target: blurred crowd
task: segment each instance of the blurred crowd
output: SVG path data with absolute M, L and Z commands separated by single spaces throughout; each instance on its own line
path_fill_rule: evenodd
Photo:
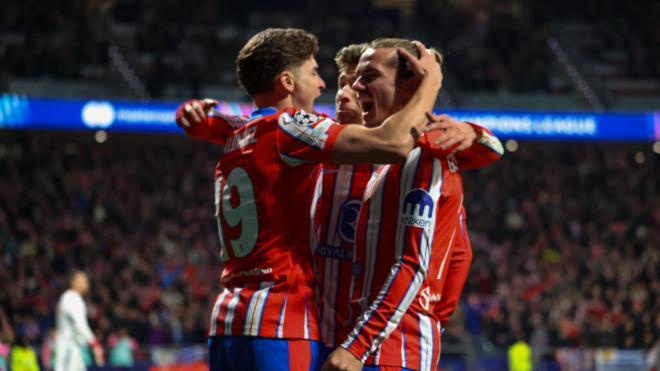
M 60 295 L 68 286 L 68 275 L 72 269 L 81 268 L 88 272 L 91 285 L 88 308 L 92 328 L 101 340 L 125 331 L 140 343 L 149 345 L 198 343 L 204 341 L 208 322 L 208 304 L 218 287 L 220 273 L 216 264 L 218 244 L 212 216 L 212 177 L 216 154 L 205 146 L 168 138 L 151 137 L 125 138 L 120 142 L 97 145 L 88 140 L 65 140 L 43 135 L 13 136 L 0 141 L 0 278 L 6 284 L 0 292 L 0 336 L 25 337 L 29 343 L 40 342 L 54 325 L 54 309 Z
M 88 271 L 92 287 L 87 301 L 91 324 L 98 337 L 107 341 L 128 335 L 142 345 L 204 343 L 210 306 L 219 283 L 217 234 L 213 217 L 212 175 L 218 148 L 176 136 L 145 136 L 111 135 L 106 143 L 96 144 L 88 134 L 70 134 L 3 132 L 0 147 L 0 282 L 6 282 L 0 293 L 0 344 L 20 339 L 28 343 L 40 344 L 54 325 L 54 309 L 59 296 L 67 288 L 67 274 L 76 267 Z M 503 349 L 519 337 L 527 338 L 535 348 L 578 345 L 650 348 L 660 336 L 660 194 L 660 157 L 643 144 L 523 144 L 492 167 L 467 173 L 464 178 L 468 219 L 474 250 L 474 260 L 461 306 L 448 327 L 447 341 L 470 338 L 483 349 Z
M 474 260 L 463 297 L 465 302 L 460 318 L 482 347 L 503 349 L 518 337 L 527 338 L 535 349 L 561 346 L 649 348 L 660 339 L 660 190 L 660 157 L 646 145 L 604 144 L 546 144 L 523 143 L 517 152 L 507 154 L 498 164 L 476 173 L 468 173 L 464 178 L 469 227 L 474 247 Z
M 384 6 L 382 1 L 327 0 L 272 2 L 263 0 L 229 1 L 202 0 L 191 4 L 179 1 L 84 0 L 66 1 L 27 0 L 23 2 L 4 3 L 0 15 L 0 63 L 4 67 L 0 75 L 0 91 L 10 78 L 56 78 L 108 82 L 118 76 L 107 52 L 111 45 L 118 46 L 154 98 L 162 97 L 166 89 L 175 85 L 184 87 L 185 95 L 198 96 L 203 83 L 237 86 L 234 74 L 234 56 L 249 37 L 267 26 L 288 26 L 303 27 L 318 35 L 322 47 L 318 57 L 322 76 L 329 82 L 337 79 L 333 56 L 339 48 L 353 42 L 360 42 L 383 36 L 400 36 L 420 39 L 440 49 L 445 55 L 446 87 L 453 92 L 493 91 L 562 93 L 574 88 L 565 80 L 556 77 L 564 74 L 546 45 L 554 22 L 574 18 L 585 21 L 600 20 L 611 27 L 613 23 L 603 20 L 617 15 L 618 8 L 612 2 L 576 4 L 564 0 L 550 4 L 518 1 L 487 1 L 423 0 L 402 3 L 401 8 Z M 629 35 L 626 49 L 635 66 L 631 73 L 653 77 L 658 75 L 657 52 L 647 46 L 660 42 L 660 29 L 654 26 L 660 10 L 656 4 L 650 8 L 624 5 L 632 17 L 618 17 L 615 31 L 602 34 Z M 651 18 L 649 22 L 635 22 L 638 16 Z
M 324 0 L 273 2 L 262 0 L 248 0 L 239 2 L 203 0 L 192 5 L 178 1 L 85 0 L 65 1 L 28 0 L 3 4 L 0 20 L 0 90 L 8 90 L 8 80 L 16 78 L 42 78 L 118 84 L 122 79 L 109 54 L 109 48 L 116 45 L 152 98 L 190 96 L 199 96 L 203 85 L 237 87 L 233 62 L 239 49 L 252 35 L 266 27 L 302 27 L 318 35 L 322 47 L 318 56 L 321 74 L 328 83 L 337 80 L 333 57 L 338 49 L 348 44 L 385 36 L 395 36 L 419 39 L 439 49 L 445 56 L 445 88 L 456 98 L 467 92 L 562 93 L 572 92 L 574 87 L 546 44 L 549 36 L 553 36 L 556 24 L 563 22 L 586 22 L 595 26 L 601 39 L 596 49 L 583 51 L 597 57 L 615 48 L 624 50 L 628 66 L 621 77 L 654 79 L 660 77 L 658 48 L 648 47 L 660 43 L 660 28 L 655 21 L 660 15 L 660 4 L 644 7 L 618 2 L 579 3 L 563 0 L 554 3 L 486 0 L 460 1 L 455 0 L 402 2 L 400 7 L 383 5 L 397 2 L 358 0 Z

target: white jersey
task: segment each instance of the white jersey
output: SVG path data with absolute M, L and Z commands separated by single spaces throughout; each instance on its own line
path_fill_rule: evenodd
M 55 371 L 78 371 L 86 369 L 82 357 L 82 348 L 92 342 L 95 338 L 87 322 L 87 312 L 85 304 L 80 294 L 70 288 L 61 296 L 57 305 L 56 324 Z

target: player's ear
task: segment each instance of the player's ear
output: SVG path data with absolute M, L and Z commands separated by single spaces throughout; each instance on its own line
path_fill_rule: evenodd
M 285 70 L 279 74 L 277 79 L 280 86 L 289 93 L 293 93 L 295 84 L 295 80 L 294 76 L 292 72 L 287 70 Z

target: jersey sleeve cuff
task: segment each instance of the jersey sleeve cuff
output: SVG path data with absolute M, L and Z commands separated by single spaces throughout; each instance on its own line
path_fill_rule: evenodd
M 355 356 L 359 360 L 360 360 L 363 364 L 370 354 L 369 350 L 371 346 L 371 344 L 365 341 L 362 336 L 358 336 L 352 343 L 348 344 L 347 345 L 345 341 L 341 346 Z

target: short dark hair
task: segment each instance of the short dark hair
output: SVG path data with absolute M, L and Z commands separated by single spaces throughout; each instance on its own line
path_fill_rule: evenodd
M 349 68 L 355 68 L 357 65 L 362 54 L 369 46 L 367 43 L 361 43 L 357 44 L 351 44 L 340 49 L 337 53 L 334 59 L 338 69 L 340 73 L 347 70 Z
M 369 43 L 368 47 L 375 49 L 382 48 L 402 48 L 418 58 L 420 57 L 419 51 L 415 45 L 411 40 L 398 38 L 378 38 Z M 400 75 L 405 77 L 411 75 L 411 73 L 408 69 L 405 59 L 397 55 L 397 57 L 389 61 L 392 67 L 399 69 Z M 443 63 L 443 57 L 441 53 L 431 47 L 429 50 L 434 53 L 439 64 Z
M 239 82 L 249 95 L 253 98 L 256 94 L 270 92 L 274 86 L 274 81 L 278 74 L 286 69 L 300 66 L 306 60 L 318 52 L 318 40 L 316 36 L 301 29 L 291 28 L 268 28 L 258 33 L 249 40 L 240 51 L 236 60 L 236 71 Z

